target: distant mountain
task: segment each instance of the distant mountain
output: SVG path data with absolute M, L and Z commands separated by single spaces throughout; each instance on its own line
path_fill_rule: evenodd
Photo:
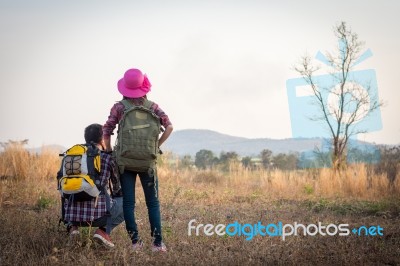
M 270 149 L 274 154 L 281 153 L 300 152 L 310 150 L 321 146 L 321 139 L 274 139 L 264 138 L 252 139 L 232 136 L 209 130 L 187 129 L 189 130 L 180 130 L 172 133 L 170 137 L 163 146 L 163 150 L 170 151 L 180 156 L 187 155 L 195 156 L 198 151 L 202 149 L 210 150 L 218 156 L 222 151 L 226 152 L 235 151 L 241 156 L 258 156 L 263 149 Z

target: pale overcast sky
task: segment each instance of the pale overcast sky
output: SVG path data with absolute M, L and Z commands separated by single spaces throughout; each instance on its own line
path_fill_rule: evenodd
M 312 55 L 333 49 L 337 43 L 331 29 L 340 21 L 346 21 L 373 52 L 373 56 L 357 66 L 357 70 L 372 69 L 376 71 L 380 99 L 385 101 L 387 107 L 381 108 L 383 130 L 359 137 L 363 140 L 391 144 L 400 144 L 400 124 L 398 119 L 400 108 L 400 75 L 398 70 L 400 39 L 399 31 L 400 21 L 400 2 L 396 1 L 249 1 L 102 1 L 16 0 L 0 1 L 0 96 L 1 124 L 0 141 L 15 140 L 29 138 L 31 147 L 57 143 L 66 147 L 83 141 L 83 128 L 91 123 L 104 124 L 112 105 L 121 98 L 115 85 L 128 68 L 137 67 L 147 74 L 153 86 L 149 98 L 159 104 L 170 117 L 175 129 L 208 129 L 231 135 L 252 138 L 288 138 L 292 136 L 285 80 L 299 76 L 291 68 L 306 51 Z

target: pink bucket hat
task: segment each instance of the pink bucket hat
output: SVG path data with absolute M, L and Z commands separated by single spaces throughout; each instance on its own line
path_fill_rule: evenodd
M 142 97 L 148 93 L 151 89 L 151 84 L 146 75 L 142 73 L 139 69 L 130 69 L 125 72 L 125 73 L 123 78 L 118 81 L 118 89 L 121 94 L 126 97 L 133 98 L 138 98 Z

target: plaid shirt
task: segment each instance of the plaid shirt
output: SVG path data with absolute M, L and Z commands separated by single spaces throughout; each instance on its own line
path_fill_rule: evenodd
M 103 138 L 105 139 L 109 139 L 117 125 L 122 118 L 124 111 L 125 107 L 124 106 L 121 102 L 118 102 L 114 104 L 115 105 L 111 108 L 110 113 L 108 119 L 103 127 Z M 151 107 L 152 111 L 159 117 L 160 117 L 160 121 L 161 125 L 165 128 L 169 125 L 172 125 L 166 113 L 160 108 L 158 104 L 154 103 L 153 103 Z M 137 98 L 135 99 L 131 99 L 135 105 L 143 105 L 143 99 L 141 98 Z
M 97 206 L 95 199 L 88 201 L 78 202 L 74 201 L 69 203 L 68 200 L 65 200 L 65 221 L 86 222 L 93 221 L 105 215 L 107 211 L 106 204 L 106 196 L 102 192 L 97 199 Z M 101 187 L 108 189 L 108 185 L 111 180 L 112 187 L 113 191 L 113 195 L 119 195 L 121 188 L 118 171 L 116 164 L 111 155 L 107 153 L 101 152 L 100 156 L 101 158 L 101 168 L 100 177 Z

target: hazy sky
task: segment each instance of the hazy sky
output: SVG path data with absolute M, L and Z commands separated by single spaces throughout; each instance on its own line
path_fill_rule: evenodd
M 398 117 L 400 113 L 399 69 L 400 53 L 399 17 L 400 1 L 217 1 L 99 1 L 45 0 L 25 1 L 16 0 L 0 1 L 0 96 L 1 124 L 0 141 L 15 140 L 29 138 L 31 147 L 49 144 L 70 145 L 83 142 L 83 128 L 92 122 L 104 124 L 112 105 L 121 98 L 115 86 L 128 68 L 140 68 L 147 74 L 153 86 L 149 98 L 157 102 L 167 112 L 176 130 L 193 128 L 214 130 L 231 135 L 253 138 L 288 138 L 292 136 L 285 80 L 299 76 L 291 68 L 306 51 L 312 55 L 333 49 L 337 43 L 332 31 L 334 25 L 345 20 L 373 52 L 373 57 L 358 65 L 356 69 L 375 69 L 377 77 L 379 96 L 387 105 L 381 109 L 383 130 L 359 137 L 363 140 L 392 144 L 400 144 L 400 125 Z

